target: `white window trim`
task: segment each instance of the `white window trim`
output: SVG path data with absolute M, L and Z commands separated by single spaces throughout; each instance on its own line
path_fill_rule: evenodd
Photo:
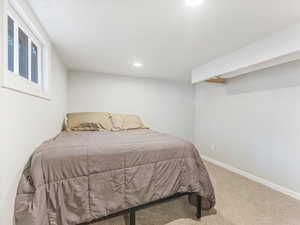
M 26 1 L 10 0 L 5 0 L 4 3 L 3 34 L 4 34 L 3 43 L 3 66 L 3 80 L 2 87 L 10 89 L 22 93 L 48 100 L 50 100 L 49 87 L 49 77 L 51 65 L 51 45 L 49 40 L 37 21 L 34 15 L 28 6 L 23 4 Z M 38 58 L 39 64 L 39 85 L 19 75 L 18 71 L 12 72 L 8 70 L 8 57 L 7 34 L 7 19 L 10 15 L 14 21 L 18 23 L 19 27 L 26 33 L 30 35 L 29 40 L 34 40 L 33 41 L 41 50 Z M 17 48 L 16 42 L 18 42 L 16 34 L 17 30 L 15 25 L 15 37 L 15 42 L 14 48 Z M 28 53 L 31 54 L 31 42 L 29 42 L 28 49 Z M 14 55 L 15 59 L 14 64 L 18 63 L 18 57 Z M 29 79 L 30 77 L 31 71 L 29 71 Z M 18 66 L 14 68 L 18 70 Z M 31 64 L 28 69 L 30 70 Z

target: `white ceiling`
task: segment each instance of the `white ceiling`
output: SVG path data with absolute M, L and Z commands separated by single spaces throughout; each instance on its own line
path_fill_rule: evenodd
M 194 8 L 186 7 L 185 0 L 27 0 L 43 25 L 69 69 L 75 71 L 101 72 L 114 74 L 188 81 L 193 68 L 241 47 L 249 43 L 260 39 L 300 21 L 300 0 L 205 0 L 201 6 Z M 140 61 L 145 65 L 141 68 L 135 68 L 131 65 L 133 61 Z

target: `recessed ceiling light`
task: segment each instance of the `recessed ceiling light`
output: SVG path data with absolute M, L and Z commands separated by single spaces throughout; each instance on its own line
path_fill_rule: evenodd
M 140 62 L 133 62 L 132 66 L 133 65 L 135 67 L 142 67 L 144 65 Z
M 186 0 L 186 5 L 189 6 L 193 7 L 198 6 L 202 4 L 204 0 Z

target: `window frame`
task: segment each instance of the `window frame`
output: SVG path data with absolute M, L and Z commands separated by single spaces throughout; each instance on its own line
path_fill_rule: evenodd
M 50 100 L 48 88 L 48 80 L 50 64 L 51 63 L 50 56 L 51 44 L 35 17 L 29 7 L 27 7 L 16 0 L 5 0 L 4 4 L 3 33 L 3 56 L 4 64 L 3 82 L 2 86 L 15 91 L 49 100 Z M 19 40 L 18 36 L 20 28 L 28 37 L 28 78 L 22 77 L 19 73 Z M 14 72 L 9 71 L 8 64 L 8 16 L 14 21 Z M 32 43 L 38 48 L 38 83 L 32 81 L 31 76 L 32 71 L 31 66 Z

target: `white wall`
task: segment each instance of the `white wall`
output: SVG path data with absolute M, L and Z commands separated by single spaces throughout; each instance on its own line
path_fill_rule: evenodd
M 222 56 L 192 70 L 192 82 L 195 83 L 200 81 L 204 81 L 215 76 L 219 76 L 232 77 L 259 70 L 273 66 L 293 61 L 300 58 L 300 23 L 299 23 L 277 32 L 265 38 L 252 43 L 243 47 L 224 56 Z
M 44 141 L 58 134 L 61 129 L 62 123 L 66 109 L 66 101 L 67 75 L 65 67 L 53 49 L 52 54 L 52 71 L 50 75 L 50 93 L 51 101 L 46 100 L 13 91 L 0 87 L 0 116 L 1 120 L 0 133 L 0 191 L 0 225 L 12 225 L 14 201 L 17 185 L 26 161 L 35 148 Z M 2 28 L 3 8 L 3 0 L 0 0 L 0 43 L 2 43 L 1 39 L 3 34 Z M 0 78 L 2 78 L 3 65 L 1 57 L 0 66 Z M 0 46 L 0 50 L 2 50 L 2 46 Z M 3 56 L 1 51 L 0 55 Z
M 189 140 L 193 140 L 194 108 L 194 89 L 192 85 L 174 82 L 150 79 L 121 76 L 116 76 L 100 74 L 78 73 L 69 73 L 68 106 L 68 112 L 93 111 L 104 111 L 120 113 L 131 113 L 140 115 L 146 124 L 157 131 L 166 132 Z
M 224 85 L 215 85 L 204 83 L 198 84 L 196 90 L 196 112 L 195 141 L 202 154 L 248 172 L 296 192 L 300 193 L 300 181 L 299 177 L 300 171 L 300 72 L 300 61 L 296 61 L 290 63 L 259 71 L 229 80 L 228 84 Z

